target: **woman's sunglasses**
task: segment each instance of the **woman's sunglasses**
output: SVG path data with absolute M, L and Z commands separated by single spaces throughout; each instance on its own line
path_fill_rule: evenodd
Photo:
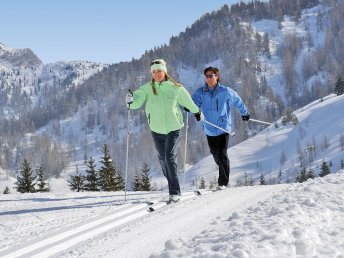
M 205 76 L 207 79 L 216 77 L 216 74 L 212 74 L 208 75 L 205 75 Z

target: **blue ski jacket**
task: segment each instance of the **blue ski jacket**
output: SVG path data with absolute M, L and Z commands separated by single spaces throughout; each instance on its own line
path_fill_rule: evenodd
M 197 89 L 192 96 L 192 98 L 195 103 L 200 109 L 204 116 L 205 120 L 222 128 L 227 131 L 231 132 L 231 107 L 233 106 L 237 108 L 241 115 L 246 115 L 249 113 L 247 108 L 238 94 L 234 90 L 229 87 L 218 84 L 212 89 L 206 85 Z M 206 135 L 211 136 L 216 136 L 220 135 L 224 133 L 223 131 L 215 127 L 208 124 L 204 123 L 203 128 Z

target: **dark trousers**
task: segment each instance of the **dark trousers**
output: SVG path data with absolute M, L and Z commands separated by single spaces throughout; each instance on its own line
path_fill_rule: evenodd
M 181 137 L 180 134 L 180 130 L 176 130 L 171 132 L 167 134 L 161 134 L 153 132 L 152 131 L 152 135 L 155 147 L 158 153 L 159 160 L 163 171 L 163 173 L 166 178 L 168 182 L 169 194 L 172 195 L 180 195 L 181 192 L 180 189 L 179 181 L 177 173 L 178 170 L 177 165 L 177 152 Z
M 210 149 L 210 151 L 217 165 L 219 166 L 219 170 L 218 185 L 223 186 L 227 186 L 229 181 L 230 167 L 230 162 L 228 158 L 227 152 L 229 139 L 229 135 L 230 134 L 227 133 L 216 136 L 209 136 L 207 135 L 208 144 Z

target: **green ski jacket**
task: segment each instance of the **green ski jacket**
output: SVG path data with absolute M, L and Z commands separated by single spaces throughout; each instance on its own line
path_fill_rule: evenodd
M 162 134 L 167 134 L 172 131 L 180 129 L 184 126 L 182 113 L 179 106 L 183 106 L 190 110 L 190 112 L 195 113 L 199 112 L 199 108 L 196 106 L 187 90 L 182 86 L 176 86 L 173 82 L 168 80 L 161 83 L 155 81 L 155 88 L 158 95 L 154 95 L 151 82 L 147 83 L 143 85 L 133 92 L 133 103 L 130 104 L 130 109 L 139 109 L 145 102 L 145 111 L 149 127 L 150 127 L 151 131 Z

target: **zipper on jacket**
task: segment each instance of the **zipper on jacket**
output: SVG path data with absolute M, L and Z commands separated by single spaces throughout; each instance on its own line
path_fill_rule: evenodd
M 218 106 L 218 99 L 216 99 L 216 105 L 217 111 L 219 111 Z
M 150 124 L 150 112 L 148 115 L 148 124 Z

